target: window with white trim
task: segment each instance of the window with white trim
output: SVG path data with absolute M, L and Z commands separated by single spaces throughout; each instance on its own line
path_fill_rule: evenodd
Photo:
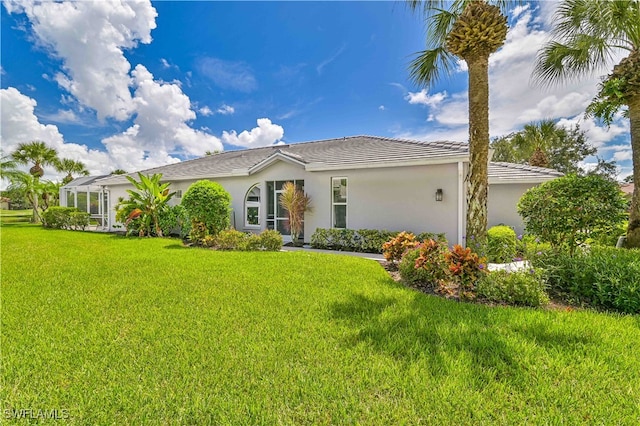
M 258 183 L 248 190 L 245 200 L 245 226 L 250 227 L 259 227 L 261 223 L 260 214 L 260 198 L 261 192 Z
M 334 177 L 332 180 L 332 228 L 347 229 L 347 177 Z

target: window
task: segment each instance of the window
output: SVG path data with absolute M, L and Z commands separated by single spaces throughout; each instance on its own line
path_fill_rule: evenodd
M 347 226 L 347 178 L 341 177 L 332 178 L 332 227 L 335 228 L 345 229 Z
M 245 226 L 250 227 L 255 227 L 260 226 L 260 188 L 258 185 L 254 185 L 247 193 L 245 200 Z
M 175 198 L 179 199 L 182 198 L 182 190 L 176 190 L 175 193 Z
M 293 182 L 299 190 L 304 191 L 304 180 L 299 180 L 289 179 L 291 180 L 271 181 L 267 181 L 266 184 L 267 191 L 266 195 L 267 199 L 267 212 L 266 216 L 267 220 L 266 225 L 267 229 L 273 229 L 277 230 L 283 235 L 290 235 L 288 212 L 280 205 L 279 200 L 280 195 L 282 192 L 282 188 L 286 182 Z M 304 233 L 302 232 L 299 236 L 300 238 L 304 238 Z

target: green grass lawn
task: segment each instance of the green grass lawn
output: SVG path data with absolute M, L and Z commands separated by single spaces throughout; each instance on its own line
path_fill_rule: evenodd
M 464 304 L 425 295 L 396 284 L 376 262 L 343 256 L 300 253 L 231 253 L 182 248 L 180 241 L 168 239 L 131 239 L 103 234 L 47 230 L 32 225 L 10 224 L 2 227 L 1 301 L 2 409 L 69 410 L 69 422 L 79 424 L 430 424 L 637 424 L 640 420 L 640 317 L 587 312 L 561 312 Z
M 29 222 L 32 216 L 32 209 L 26 210 L 8 210 L 0 209 L 0 224 L 8 223 L 25 222 Z

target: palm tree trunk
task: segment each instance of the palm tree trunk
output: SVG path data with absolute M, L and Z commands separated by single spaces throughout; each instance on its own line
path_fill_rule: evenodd
M 487 222 L 488 169 L 489 129 L 489 93 L 488 70 L 488 54 L 487 56 L 467 59 L 469 78 L 469 144 L 470 160 L 468 175 L 466 239 L 467 246 L 477 250 L 483 248 L 486 242 Z
M 632 151 L 634 190 L 632 197 L 626 244 L 628 248 L 640 248 L 640 93 L 630 98 L 628 103 L 630 122 L 631 143 Z

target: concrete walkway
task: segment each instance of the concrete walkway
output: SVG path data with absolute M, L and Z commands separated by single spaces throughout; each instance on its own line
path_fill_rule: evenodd
M 329 250 L 315 249 L 308 246 L 298 247 L 287 246 L 283 246 L 282 251 L 292 251 L 290 252 L 299 251 L 308 252 L 329 254 L 338 255 L 342 255 L 358 257 L 377 261 L 385 259 L 381 254 L 373 253 L 366 253 L 343 251 Z

